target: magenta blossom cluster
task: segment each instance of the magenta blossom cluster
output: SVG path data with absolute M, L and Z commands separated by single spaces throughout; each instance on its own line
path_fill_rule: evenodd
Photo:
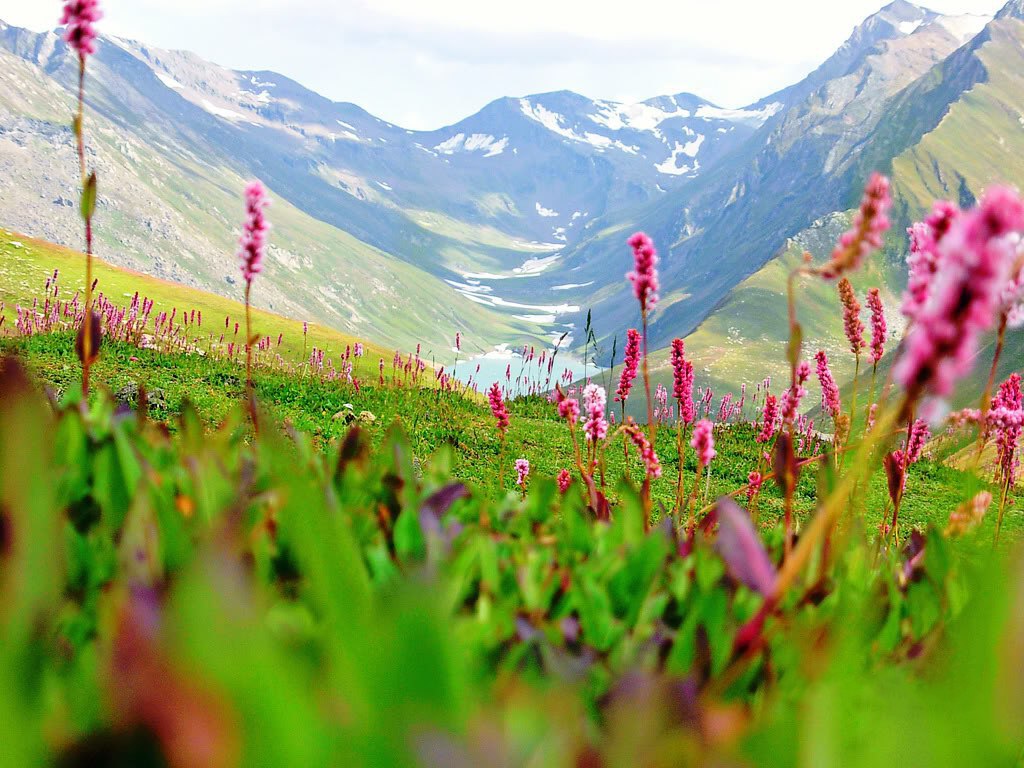
M 671 365 L 673 372 L 673 396 L 678 403 L 679 415 L 680 420 L 687 425 L 693 423 L 696 418 L 696 408 L 693 398 L 694 372 L 692 363 L 685 359 L 685 345 L 682 339 L 677 338 L 672 341 L 671 352 Z
M 239 258 L 243 277 L 247 283 L 251 283 L 254 277 L 262 271 L 267 237 L 270 230 L 270 225 L 265 216 L 264 209 L 271 203 L 260 181 L 253 181 L 245 187 L 246 218 L 240 240 Z
M 629 420 L 625 430 L 639 451 L 645 466 L 648 478 L 654 479 L 661 477 L 662 469 L 658 458 L 652 445 L 642 430 Z
M 806 361 L 801 361 L 796 370 L 796 383 L 786 391 L 783 397 L 781 410 L 782 422 L 786 425 L 793 423 L 796 418 L 801 402 L 807 391 L 803 385 L 809 380 L 811 373 L 810 364 Z
M 862 308 L 857 298 L 852 285 L 847 278 L 842 278 L 838 285 L 839 296 L 843 307 L 843 316 L 844 332 L 850 345 L 851 352 L 858 356 L 864 347 L 864 325 L 860 318 Z
M 64 36 L 65 42 L 78 53 L 82 60 L 96 52 L 96 40 L 98 35 L 93 25 L 102 18 L 98 0 L 66 0 L 60 22 L 67 27 Z
M 592 383 L 584 387 L 583 396 L 584 409 L 587 419 L 584 425 L 584 429 L 586 440 L 595 443 L 607 437 L 608 423 L 605 417 L 606 395 L 604 388 Z
M 935 202 L 931 213 L 924 222 L 916 223 L 908 229 L 910 240 L 910 254 L 907 261 L 908 267 L 908 281 L 901 308 L 901 314 L 913 321 L 927 302 L 931 285 L 938 266 L 938 247 L 962 212 L 956 205 L 947 201 Z
M 580 415 L 580 408 L 578 400 L 567 396 L 559 385 L 556 389 L 555 395 L 557 402 L 557 408 L 560 417 L 566 420 L 571 428 L 575 427 Z
M 867 295 L 867 302 L 871 315 L 871 329 L 872 329 L 870 358 L 873 364 L 877 364 L 884 356 L 885 344 L 887 337 L 887 327 L 882 299 L 878 288 L 871 288 Z
M 970 370 L 980 336 L 992 328 L 997 313 L 1001 311 L 1003 294 L 1015 263 L 1017 246 L 1012 236 L 1024 230 L 1024 202 L 1014 190 L 1006 187 L 996 187 L 989 190 L 977 207 L 959 216 L 938 246 L 938 260 L 926 303 L 921 307 L 907 336 L 903 352 L 894 369 L 895 378 L 913 398 L 925 392 L 944 398 L 951 394 L 956 381 Z
M 713 424 L 710 420 L 704 419 L 695 424 L 690 446 L 695 450 L 700 466 L 703 467 L 709 466 L 712 460 L 716 457 L 715 444 L 713 433 Z
M 632 282 L 635 295 L 639 302 L 642 312 L 646 312 L 656 304 L 658 297 L 659 284 L 657 270 L 658 257 L 652 239 L 642 232 L 636 232 L 628 241 L 633 250 L 634 258 L 634 270 L 627 274 L 627 278 Z
M 1008 417 L 1008 414 L 1020 414 L 1024 405 L 1024 395 L 1022 391 L 1020 374 L 1014 373 L 1000 385 L 999 390 L 992 402 L 990 422 L 995 431 L 999 473 L 999 477 L 1004 485 L 1012 485 L 1016 477 L 1018 466 L 1018 446 L 1021 434 L 1021 426 L 1018 419 Z
M 842 235 L 829 263 L 824 266 L 821 273 L 825 278 L 836 278 L 847 272 L 858 268 L 866 256 L 882 246 L 884 233 L 890 228 L 888 213 L 891 206 L 890 184 L 888 178 L 875 172 L 867 182 L 860 207 L 854 218 L 852 229 Z
M 916 463 L 922 457 L 924 446 L 930 438 L 930 431 L 926 421 L 918 419 L 914 421 L 909 430 L 906 446 L 906 460 L 908 465 Z
M 762 425 L 760 433 L 756 437 L 757 443 L 765 443 L 769 442 L 774 434 L 779 417 L 779 402 L 777 397 L 769 393 L 765 399 L 762 416 Z
M 824 408 L 833 418 L 837 418 L 841 412 L 840 392 L 829 366 L 827 354 L 824 350 L 819 350 L 815 356 L 817 364 L 817 374 L 822 390 L 822 395 Z
M 567 492 L 571 484 L 572 480 L 571 475 L 568 469 L 562 469 L 557 476 L 557 482 L 559 490 L 563 494 Z
M 759 492 L 763 483 L 763 474 L 755 469 L 748 474 L 747 499 L 749 503 Z
M 518 458 L 515 463 L 515 467 L 517 474 L 517 479 L 516 484 L 522 488 L 526 489 L 526 484 L 530 471 L 530 464 L 528 460 L 524 458 Z
M 615 402 L 625 402 L 628 398 L 634 381 L 637 376 L 640 358 L 640 350 L 641 336 L 638 330 L 631 328 L 627 330 L 627 337 L 624 358 L 624 364 L 615 398 Z
M 509 413 L 505 404 L 501 389 L 499 384 L 495 381 L 488 391 L 488 397 L 491 410 L 496 422 L 496 427 L 500 434 L 504 436 L 510 425 Z

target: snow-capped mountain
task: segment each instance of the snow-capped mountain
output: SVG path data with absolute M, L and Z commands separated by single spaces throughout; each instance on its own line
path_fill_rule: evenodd
M 599 329 L 630 323 L 635 307 L 622 289 L 624 235 L 634 228 L 648 229 L 663 249 L 663 302 L 652 323 L 656 340 L 664 340 L 694 328 L 739 281 L 759 268 L 790 238 L 826 214 L 847 208 L 870 164 L 883 168 L 911 142 L 888 119 L 897 107 L 908 132 L 936 101 L 907 96 L 958 52 L 988 34 L 989 17 L 947 16 L 898 0 L 862 22 L 835 54 L 800 82 L 743 109 L 724 109 L 689 92 L 629 104 L 597 100 L 567 91 L 498 99 L 455 125 L 432 131 L 412 131 L 380 119 L 353 104 L 334 102 L 275 72 L 228 70 L 189 53 L 156 49 L 139 42 L 105 37 L 95 61 L 88 94 L 94 152 L 101 171 L 101 228 L 105 256 L 122 264 L 223 292 L 233 292 L 231 252 L 239 181 L 257 175 L 284 206 L 275 239 L 281 271 L 268 273 L 266 303 L 392 341 L 471 328 L 483 345 L 553 337 L 574 329 L 591 306 Z M 0 28 L 0 173 L 24 183 L 0 190 L 0 224 L 74 246 L 79 238 L 73 207 L 72 138 L 68 124 L 76 68 L 59 36 Z M 1012 0 L 994 23 L 1016 25 L 1022 0 Z

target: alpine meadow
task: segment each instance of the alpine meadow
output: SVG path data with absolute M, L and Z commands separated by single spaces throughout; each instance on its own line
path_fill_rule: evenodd
M 0 766 L 460 768 L 1024 767 L 1024 509 L 1019 491 L 1024 387 L 1024 0 L 1012 0 L 992 14 L 939 12 L 898 0 L 867 17 L 832 55 L 800 81 L 743 107 L 723 107 L 687 91 L 638 101 L 589 98 L 569 90 L 495 99 L 474 115 L 436 130 L 409 130 L 269 70 L 240 70 L 119 36 L 118 0 L 33 0 L 52 7 L 53 32 L 0 24 Z M 216 27 L 225 7 L 241 7 L 231 33 L 243 37 L 282 13 L 329 28 L 329 3 L 229 2 L 174 11 Z M 528 75 L 554 44 L 553 71 L 572 78 L 571 47 L 621 57 L 617 41 L 535 30 L 517 60 Z M 385 8 L 344 0 L 354 31 L 371 36 Z M 386 33 L 429 67 L 432 53 L 409 26 Z M 439 0 L 419 31 L 437 35 L 460 4 Z

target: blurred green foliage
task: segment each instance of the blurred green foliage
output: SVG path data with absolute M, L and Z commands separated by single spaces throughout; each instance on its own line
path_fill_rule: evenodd
M 562 497 L 552 481 L 537 475 L 526 497 L 486 493 L 452 479 L 452 447 L 420 462 L 398 422 L 377 439 L 356 426 L 333 444 L 276 425 L 267 413 L 256 437 L 235 408 L 214 429 L 184 400 L 167 428 L 101 395 L 85 406 L 71 388 L 58 405 L 46 405 L 17 363 L 7 360 L 0 376 L 0 762 L 6 765 L 337 766 L 663 766 L 693 765 L 912 766 L 1017 766 L 1024 743 L 1024 571 L 1012 552 L 992 553 L 987 531 L 951 540 L 934 526 L 913 535 L 902 549 L 880 547 L 849 517 L 826 558 L 819 555 L 776 607 L 748 583 L 746 557 L 781 560 L 781 531 L 770 526 L 762 544 L 742 515 L 730 518 L 731 537 L 717 537 L 711 520 L 691 547 L 664 524 L 646 529 L 637 492 L 623 482 L 611 523 L 592 521 L 576 486 Z

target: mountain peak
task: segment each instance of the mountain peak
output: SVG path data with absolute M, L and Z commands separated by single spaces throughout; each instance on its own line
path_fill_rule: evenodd
M 1010 0 L 997 14 L 996 19 L 1013 18 L 1024 21 L 1024 0 Z

